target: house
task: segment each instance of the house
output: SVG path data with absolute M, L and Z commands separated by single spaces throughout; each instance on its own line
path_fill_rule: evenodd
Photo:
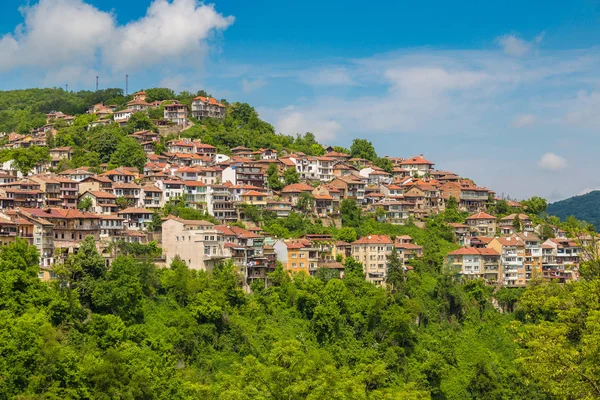
M 496 284 L 502 282 L 502 268 L 500 260 L 502 255 L 492 248 L 462 248 L 451 252 L 447 256 L 447 262 L 451 265 L 459 270 L 461 275 L 468 279 L 484 279 L 487 283 Z
M 207 196 L 207 203 L 208 213 L 220 221 L 237 221 L 238 218 L 234 200 L 232 194 L 232 189 L 226 185 L 212 184 L 208 189 L 209 193 Z
M 72 153 L 72 147 L 68 146 L 60 147 L 48 150 L 51 158 L 50 164 L 52 168 L 56 168 L 62 160 L 70 160 Z
M 423 257 L 423 247 L 418 245 L 414 243 L 414 239 L 408 235 L 402 235 L 396 237 L 394 243 L 394 247 L 396 251 L 397 255 L 403 262 L 405 266 L 405 269 L 410 269 L 411 260 Z
M 290 214 L 292 210 L 292 204 L 286 201 L 276 200 L 267 200 L 267 204 L 265 208 L 268 211 L 272 212 L 276 214 L 277 218 L 287 218 Z
M 208 197 L 208 189 L 207 185 L 202 182 L 196 181 L 189 181 L 184 183 L 185 189 L 185 198 L 186 206 L 189 207 L 205 211 L 207 211 Z
M 492 248 L 501 254 L 501 261 L 503 273 L 503 279 L 504 285 L 511 287 L 518 286 L 525 286 L 529 280 L 538 276 L 542 277 L 542 253 L 541 240 L 536 236 L 527 232 L 518 234 L 514 234 L 510 236 L 494 238 L 486 247 Z
M 185 181 L 179 180 L 165 179 L 161 179 L 156 181 L 156 185 L 163 193 L 165 203 L 172 199 L 184 196 L 185 190 Z
M 153 209 L 162 207 L 164 204 L 163 194 L 162 190 L 155 186 L 141 186 L 141 197 L 144 208 Z
M 415 157 L 410 158 L 400 162 L 399 165 L 402 169 L 408 170 L 410 175 L 419 177 L 424 176 L 431 173 L 434 167 L 434 163 L 425 159 L 422 154 Z
M 87 191 L 79 196 L 79 201 L 85 198 L 89 198 L 92 202 L 92 206 L 89 211 L 99 214 L 108 215 L 117 213 L 118 208 L 116 202 L 117 196 L 111 193 L 103 191 Z
M 542 243 L 542 271 L 544 279 L 556 281 L 562 283 L 578 278 L 578 273 L 580 258 L 583 252 L 581 246 L 576 243 L 573 239 L 551 238 Z
M 125 229 L 135 229 L 140 230 L 144 228 L 152 221 L 152 217 L 153 211 L 145 208 L 130 207 L 123 210 L 117 212 L 117 215 L 125 219 L 124 223 Z
M 340 191 L 340 195 L 342 199 L 352 199 L 360 203 L 364 200 L 366 184 L 364 181 L 352 175 L 348 175 L 346 176 L 341 176 L 335 179 L 330 182 L 329 186 L 336 188 Z
M 80 167 L 82 168 L 72 169 L 66 170 L 58 173 L 59 176 L 62 176 L 78 182 L 80 182 L 88 178 L 93 177 L 96 175 L 95 173 L 90 171 L 88 167 Z
M 367 281 L 380 285 L 384 284 L 387 273 L 387 258 L 392 253 L 394 244 L 388 235 L 369 235 L 352 242 L 352 255 L 355 260 L 362 263 Z
M 487 236 L 491 237 L 495 235 L 497 227 L 496 222 L 496 217 L 493 216 L 484 212 L 479 212 L 470 216 L 466 219 L 466 223 L 471 229 L 475 236 Z
M 191 106 L 192 112 L 192 116 L 200 120 L 207 118 L 217 118 L 222 119 L 225 115 L 225 106 L 215 99 L 211 97 L 198 96 L 192 100 Z
M 258 206 L 265 207 L 267 204 L 267 197 L 264 193 L 253 190 L 249 190 L 241 194 L 241 202 L 245 204 Z
M 530 217 L 525 214 L 522 213 L 518 214 L 511 214 L 500 219 L 499 224 L 499 228 L 502 234 L 512 234 L 518 232 L 518 231 L 533 232 L 534 228 L 533 223 Z M 515 226 L 517 223 L 519 226 Z
M 190 269 L 199 270 L 212 270 L 215 266 L 229 255 L 225 251 L 224 242 L 222 233 L 215 229 L 215 225 L 207 221 L 199 220 L 185 220 L 170 216 L 162 225 L 162 249 L 167 265 L 170 265 L 177 256 L 187 264 Z
M 141 191 L 141 187 L 134 183 L 114 183 L 112 187 L 112 191 L 115 196 L 126 199 L 128 205 L 133 206 L 140 206 L 142 202 Z
M 469 237 L 471 236 L 471 228 L 469 225 L 460 223 L 447 223 L 453 229 L 455 237 L 459 245 L 464 246 L 468 246 L 470 243 Z
M 281 194 L 283 200 L 288 202 L 295 206 L 303 193 L 311 195 L 314 189 L 313 187 L 304 183 L 297 183 L 291 184 L 286 186 L 282 189 Z
M 119 125 L 124 125 L 128 122 L 132 115 L 132 114 L 136 112 L 135 110 L 128 108 L 127 109 L 116 111 L 113 114 L 113 118 L 115 122 L 121 124 Z
M 318 255 L 318 250 L 314 247 L 313 247 L 309 239 L 292 239 L 288 240 L 279 240 L 274 243 L 274 248 L 277 260 L 281 262 L 285 270 L 292 274 L 298 274 L 302 273 L 307 275 L 311 275 L 315 274 L 318 268 L 318 264 L 319 260 Z

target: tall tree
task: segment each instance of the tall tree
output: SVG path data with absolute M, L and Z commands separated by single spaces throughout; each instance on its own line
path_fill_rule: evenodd
M 373 145 L 371 142 L 365 139 L 354 139 L 350 149 L 350 155 L 354 158 L 362 158 L 367 160 L 374 161 L 377 159 L 377 154 Z

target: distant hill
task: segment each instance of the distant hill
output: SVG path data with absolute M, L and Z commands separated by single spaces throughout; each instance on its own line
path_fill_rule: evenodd
M 600 226 L 600 191 L 596 190 L 583 195 L 573 197 L 550 204 L 547 209 L 547 214 L 558 216 L 562 221 L 572 215 L 581 220 L 583 220 L 594 225 L 598 229 Z

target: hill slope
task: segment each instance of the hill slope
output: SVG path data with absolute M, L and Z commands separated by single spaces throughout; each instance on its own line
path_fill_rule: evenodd
M 600 227 L 600 191 L 593 191 L 583 195 L 576 196 L 550 204 L 547 210 L 548 214 L 558 216 L 562 221 L 572 215 L 579 219 L 592 223 L 596 228 Z

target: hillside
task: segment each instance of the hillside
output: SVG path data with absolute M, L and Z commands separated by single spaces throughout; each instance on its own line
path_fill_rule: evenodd
M 600 227 L 600 191 L 593 191 L 583 195 L 577 196 L 553 203 L 548 206 L 547 213 L 559 217 L 562 221 L 572 215 L 579 219 L 584 220 L 592 224 L 596 227 Z

